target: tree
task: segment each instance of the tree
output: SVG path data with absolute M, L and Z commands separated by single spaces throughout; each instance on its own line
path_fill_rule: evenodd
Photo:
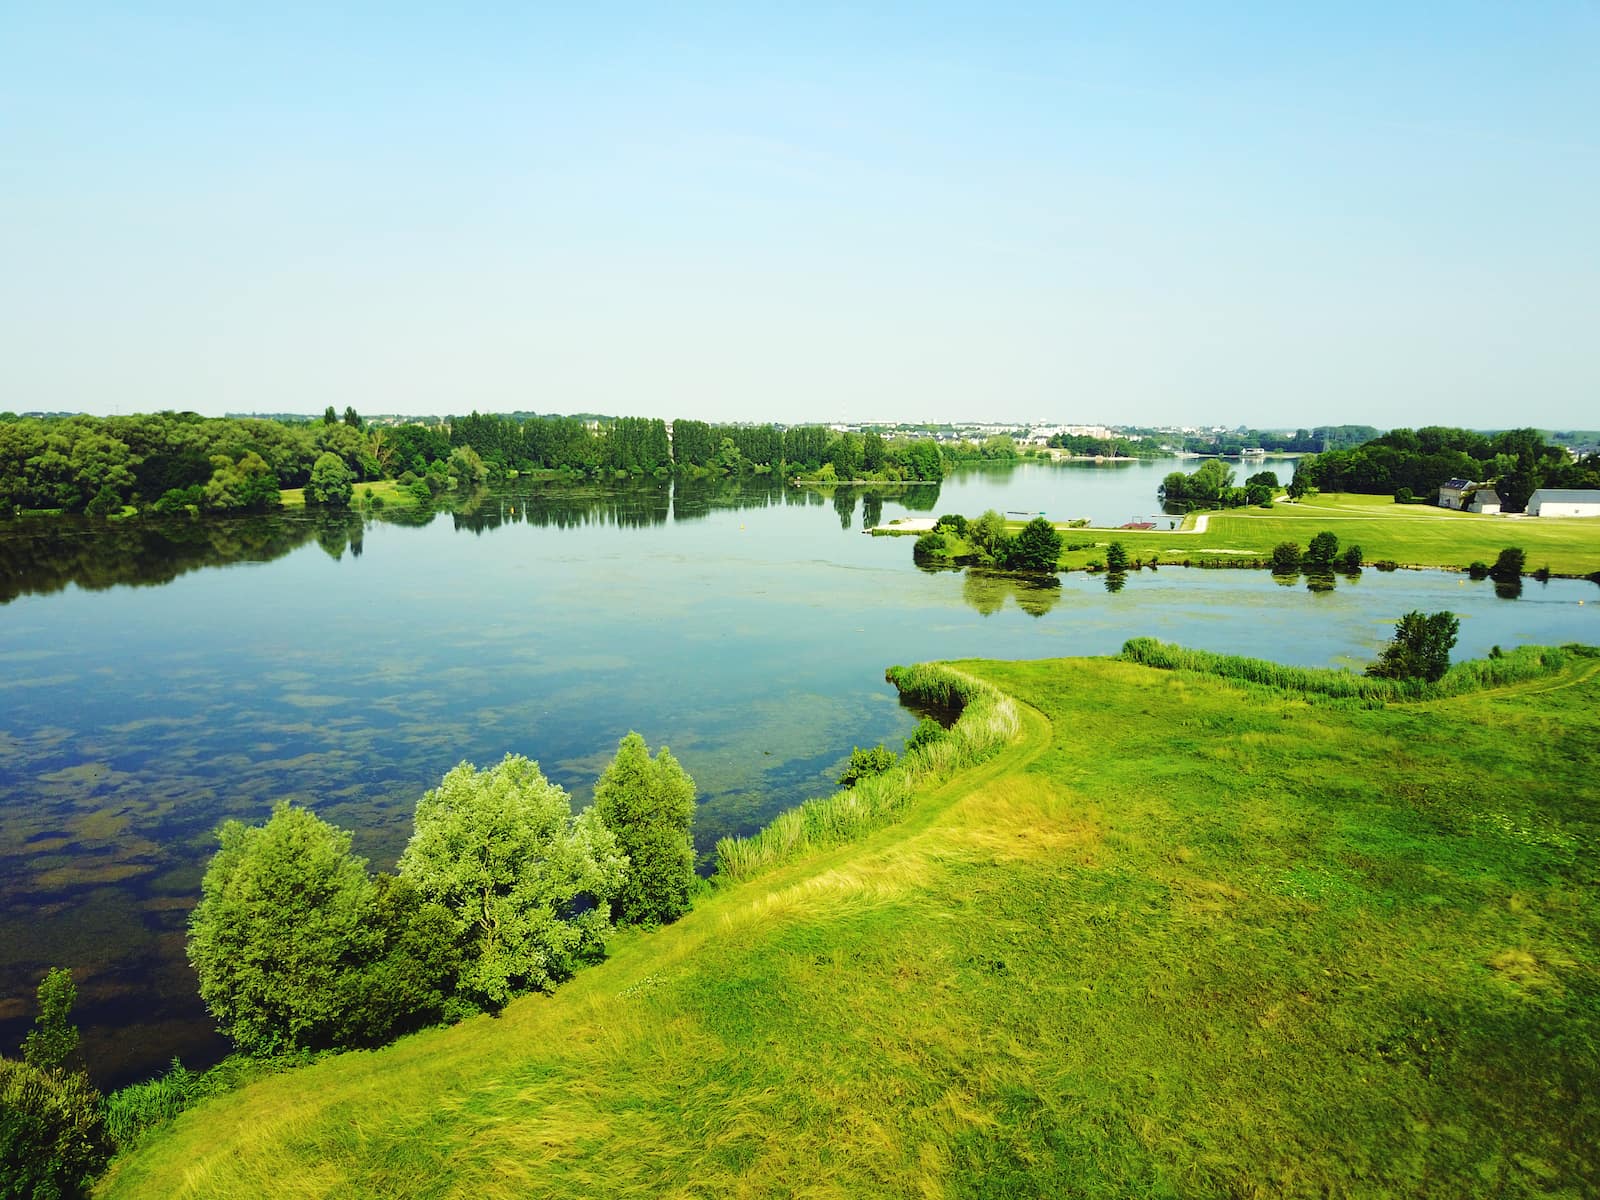
M 330 404 L 325 409 L 323 416 L 323 425 L 330 426 L 337 424 L 339 420 L 338 416 L 334 407 Z
M 1355 543 L 1346 548 L 1340 558 L 1340 564 L 1341 570 L 1348 574 L 1354 574 L 1359 572 L 1364 562 L 1364 556 L 1361 547 Z
M 603 949 L 611 898 L 619 892 L 628 864 L 612 833 L 592 807 L 574 819 L 566 791 L 547 781 L 534 761 L 509 753 L 501 763 L 481 772 L 468 762 L 460 763 L 417 803 L 413 835 L 399 862 L 399 875 L 451 913 L 464 949 L 459 988 L 464 997 L 496 1011 L 522 990 L 548 988 L 571 974 L 580 959 Z
M 1061 535 L 1047 519 L 1037 517 L 1027 523 L 1011 541 L 1007 549 L 1005 564 L 1009 569 L 1039 572 L 1056 572 L 1058 566 L 1062 543 Z
M 1002 557 L 1007 539 L 1004 518 L 997 511 L 990 509 L 967 525 L 966 539 L 974 550 L 981 556 L 991 559 Z
M 103 1099 L 84 1074 L 44 1070 L 31 1064 L 0 1058 L 0 1197 L 22 1200 L 66 1200 L 87 1195 L 90 1181 L 104 1165 L 111 1149 L 103 1118 Z
M 308 810 L 283 802 L 262 827 L 250 827 L 238 821 L 227 821 L 218 832 L 220 847 L 203 876 L 201 898 L 189 921 L 188 957 L 198 976 L 200 995 L 222 1031 L 247 1053 L 262 1054 L 341 1044 L 351 1034 L 348 1010 L 360 988 L 359 969 L 378 947 L 378 937 L 368 920 L 373 888 L 363 861 L 350 852 L 351 835 L 321 820 Z
M 1275 546 L 1271 556 L 1271 568 L 1273 572 L 1281 574 L 1291 574 L 1299 570 L 1301 558 L 1300 548 L 1297 543 L 1285 541 Z
M 1368 668 L 1367 674 L 1374 677 L 1436 681 L 1444 675 L 1449 665 L 1449 653 L 1458 638 L 1459 619 L 1448 611 L 1425 615 L 1418 610 L 1404 615 L 1397 624 L 1394 636 L 1381 653 L 1378 661 Z
M 1489 568 L 1488 575 L 1497 582 L 1504 583 L 1519 581 L 1524 571 L 1526 555 L 1523 549 L 1515 547 L 1507 547 L 1500 552 L 1495 563 Z
M 692 826 L 695 809 L 695 784 L 665 746 L 652 759 L 643 737 L 632 731 L 619 741 L 617 752 L 595 784 L 594 807 L 614 835 L 619 850 L 628 856 L 627 876 L 611 900 L 612 918 L 619 923 L 648 924 L 669 922 L 689 911 L 694 872 Z
M 357 412 L 353 406 L 347 406 L 343 415 L 343 423 L 347 426 L 360 431 L 364 426 L 362 421 Z
M 1121 572 L 1126 570 L 1129 563 L 1129 557 L 1125 547 L 1119 542 L 1109 543 L 1106 554 L 1106 568 L 1112 572 Z
M 77 989 L 70 972 L 63 968 L 51 968 L 40 983 L 36 993 L 39 1010 L 33 1029 L 27 1034 L 22 1047 L 23 1061 L 42 1071 L 63 1071 L 78 1050 L 79 1030 L 70 1022 L 70 1014 L 77 997 Z
M 1322 531 L 1315 535 L 1309 544 L 1305 558 L 1307 563 L 1318 568 L 1328 568 L 1337 555 L 1339 548 L 1339 541 L 1336 535 L 1328 531 Z
M 894 766 L 897 760 L 896 754 L 880 743 L 869 749 L 853 747 L 849 761 L 838 781 L 839 786 L 847 788 L 866 778 L 881 774 Z
M 331 452 L 323 452 L 316 460 L 312 468 L 310 481 L 306 490 L 307 496 L 317 503 L 333 506 L 348 506 L 353 492 L 352 474 L 341 457 Z

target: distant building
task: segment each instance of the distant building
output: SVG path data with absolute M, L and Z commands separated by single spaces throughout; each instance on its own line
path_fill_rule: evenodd
M 1464 509 L 1466 495 L 1483 485 L 1462 478 L 1452 478 L 1440 486 L 1438 503 L 1440 507 L 1458 510 Z
M 1471 493 L 1466 505 L 1467 510 L 1471 512 L 1491 515 L 1500 513 L 1501 501 L 1493 486 L 1483 486 Z
M 1543 488 L 1534 491 L 1528 502 L 1527 510 L 1528 516 L 1559 517 L 1600 517 L 1600 490 L 1558 489 Z

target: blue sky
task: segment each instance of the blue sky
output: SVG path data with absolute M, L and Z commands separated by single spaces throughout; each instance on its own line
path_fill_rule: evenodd
M 1064 421 L 1600 427 L 1600 4 L 1530 4 L 713 6 L 254 6 L 16 4 L 0 3 L 0 409 L 311 411 L 353 403 L 360 411 L 580 410 L 718 419 L 1048 419 Z

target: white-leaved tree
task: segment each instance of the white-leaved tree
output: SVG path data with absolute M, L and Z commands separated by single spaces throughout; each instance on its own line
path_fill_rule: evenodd
M 628 862 L 611 832 L 591 808 L 573 817 L 567 792 L 544 777 L 535 761 L 509 754 L 500 764 L 482 771 L 463 761 L 417 803 L 413 835 L 399 862 L 399 875 L 455 915 L 464 950 L 458 994 L 494 1011 L 521 991 L 549 988 L 572 974 L 579 961 L 603 948 L 611 899 L 626 878 Z

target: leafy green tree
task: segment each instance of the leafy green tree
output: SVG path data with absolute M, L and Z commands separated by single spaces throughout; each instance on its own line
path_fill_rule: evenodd
M 1004 563 L 1009 569 L 1038 572 L 1055 572 L 1058 568 L 1062 542 L 1061 535 L 1045 517 L 1037 517 L 1027 523 L 1009 543 Z
M 343 415 L 343 423 L 348 427 L 359 430 L 363 429 L 364 423 L 353 406 L 347 406 Z
M 1121 542 L 1113 542 L 1109 544 L 1106 553 L 1106 567 L 1110 572 L 1125 572 L 1129 564 L 1129 556 L 1126 549 Z
M 1285 541 L 1275 546 L 1271 555 L 1271 568 L 1274 573 L 1291 574 L 1299 570 L 1301 559 L 1300 548 L 1297 543 Z
M 997 511 L 990 509 L 969 523 L 966 532 L 966 539 L 975 551 L 995 559 L 1003 549 L 1007 538 L 1004 518 Z
M 1364 557 L 1362 549 L 1359 545 L 1353 544 L 1346 548 L 1340 558 L 1340 567 L 1346 574 L 1354 574 L 1359 572 L 1364 563 Z
M 665 746 L 652 759 L 643 737 L 631 731 L 619 743 L 617 752 L 594 786 L 594 808 L 615 836 L 618 847 L 630 860 L 626 877 L 611 901 L 612 918 L 619 923 L 646 924 L 670 922 L 688 911 L 694 877 L 693 820 L 695 809 L 695 784 Z
M 265 825 L 254 827 L 230 820 L 218 832 L 220 847 L 203 876 L 200 900 L 189 921 L 188 957 L 198 976 L 201 997 L 222 1031 L 247 1053 L 263 1054 L 339 1044 L 350 1035 L 348 1011 L 361 982 L 355 965 L 370 960 L 379 940 L 368 920 L 373 890 L 363 861 L 350 853 L 350 836 L 305 809 L 281 802 Z
M 1526 555 L 1523 549 L 1515 547 L 1503 548 L 1496 561 L 1488 570 L 1488 576 L 1498 582 L 1507 583 L 1520 580 L 1525 568 Z
M 592 807 L 574 818 L 566 791 L 546 780 L 535 762 L 509 753 L 501 763 L 482 771 L 463 761 L 417 804 L 413 835 L 399 862 L 399 874 L 452 914 L 463 951 L 459 990 L 464 997 L 487 1008 L 497 1010 L 523 989 L 547 989 L 571 974 L 580 960 L 603 949 L 611 901 L 626 877 L 627 861 L 610 830 Z
M 36 993 L 39 1010 L 32 1030 L 27 1035 L 21 1048 L 25 1063 L 44 1071 L 63 1071 L 78 1050 L 79 1031 L 69 1018 L 76 1001 L 77 989 L 70 972 L 64 968 L 51 968 L 39 985 Z
M 894 766 L 899 756 L 880 743 L 869 749 L 854 747 L 847 765 L 838 782 L 840 787 L 851 787 L 860 780 L 881 774 Z
M 472 447 L 464 445 L 453 448 L 448 461 L 448 474 L 462 486 L 473 487 L 482 485 L 488 477 L 488 468 L 484 461 Z
M 93 1178 L 105 1164 L 111 1149 L 104 1122 L 102 1097 L 83 1074 L 44 1070 L 31 1064 L 0 1058 L 0 1197 L 22 1200 L 74 1200 L 87 1195 Z
M 339 507 L 348 506 L 353 493 L 352 474 L 342 458 L 331 452 L 323 452 L 316 460 L 312 468 L 310 481 L 306 490 L 306 495 L 316 503 Z
M 1459 628 L 1459 619 L 1448 611 L 1425 615 L 1417 610 L 1404 615 L 1397 624 L 1394 637 L 1381 653 L 1378 661 L 1368 668 L 1367 675 L 1383 678 L 1437 680 L 1444 675 L 1449 666 L 1449 652 L 1456 642 Z
M 1315 567 L 1325 568 L 1331 565 L 1339 551 L 1339 541 L 1336 535 L 1328 531 L 1322 531 L 1314 536 L 1308 546 L 1305 561 Z
M 334 406 L 330 404 L 325 409 L 323 416 L 323 421 L 324 425 L 331 426 L 337 424 L 339 419 Z

